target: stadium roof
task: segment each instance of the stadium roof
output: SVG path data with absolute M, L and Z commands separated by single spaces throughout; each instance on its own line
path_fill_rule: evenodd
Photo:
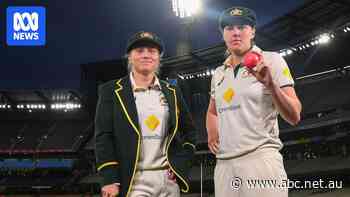
M 269 23 L 258 29 L 258 42 L 266 48 L 270 50 L 277 50 L 295 45 L 308 39 L 313 36 L 335 30 L 338 27 L 350 22 L 350 0 L 339 0 L 335 1 L 331 0 L 308 0 L 305 4 L 294 11 L 287 14 Z
M 303 5 L 291 12 L 257 29 L 256 44 L 267 50 L 277 51 L 286 48 L 295 47 L 295 45 L 308 40 L 323 33 L 333 32 L 342 27 L 350 24 L 350 0 L 344 0 L 334 1 L 332 0 L 309 0 Z M 216 46 L 205 49 L 197 50 L 188 55 L 167 58 L 162 61 L 164 74 L 168 75 L 174 72 L 183 72 L 181 73 L 195 72 L 215 67 L 222 63 L 224 57 L 225 47 L 223 43 Z

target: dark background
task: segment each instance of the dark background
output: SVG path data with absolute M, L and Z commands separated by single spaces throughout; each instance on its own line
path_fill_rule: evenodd
M 175 54 L 181 20 L 176 17 L 172 11 L 170 0 L 149 0 L 145 1 L 133 0 L 76 0 L 72 1 L 64 0 L 59 1 L 53 0 L 36 1 L 32 0 L 0 0 L 0 89 L 76 88 L 80 88 L 80 64 L 117 59 L 124 55 L 125 48 L 128 37 L 134 33 L 143 30 L 156 32 L 164 41 L 166 49 L 165 57 L 174 56 Z M 299 0 L 288 0 L 282 1 L 266 0 L 262 1 L 256 0 L 239 0 L 235 1 L 223 0 L 203 0 L 203 6 L 202 11 L 193 26 L 192 36 L 192 46 L 194 50 L 209 47 L 223 42 L 218 27 L 218 17 L 221 11 L 234 5 L 246 6 L 255 10 L 258 16 L 258 27 L 267 23 L 293 10 L 305 1 Z M 6 7 L 11 6 L 35 6 L 37 5 L 46 7 L 46 42 L 46 46 L 38 47 L 7 47 L 6 42 Z

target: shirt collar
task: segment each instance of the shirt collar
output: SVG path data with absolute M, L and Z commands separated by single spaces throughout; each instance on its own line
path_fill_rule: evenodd
M 130 72 L 130 79 L 132 87 L 133 92 L 139 92 L 146 91 L 147 89 L 147 88 L 141 87 L 137 86 L 134 79 L 133 74 L 134 73 Z M 148 89 L 156 90 L 161 90 L 161 86 L 158 78 L 155 74 L 154 77 L 153 82 L 148 88 Z

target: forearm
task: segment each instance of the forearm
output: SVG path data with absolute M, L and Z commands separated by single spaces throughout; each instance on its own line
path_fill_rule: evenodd
M 208 135 L 217 133 L 218 131 L 218 124 L 217 115 L 214 114 L 208 111 L 206 117 L 206 127 L 208 134 Z
M 270 90 L 272 95 L 273 102 L 280 114 L 286 121 L 292 125 L 296 125 L 300 120 L 301 104 L 299 100 L 295 97 L 290 96 L 279 87 L 275 84 L 273 84 Z

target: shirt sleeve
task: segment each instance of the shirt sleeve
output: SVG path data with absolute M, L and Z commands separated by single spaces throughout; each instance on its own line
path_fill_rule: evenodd
M 215 99 L 215 75 L 216 71 L 213 76 L 212 74 L 211 82 L 210 95 L 211 99 Z
M 272 71 L 272 75 L 274 82 L 278 84 L 279 87 L 294 86 L 294 80 L 289 68 L 286 62 L 278 53 L 274 53 L 272 57 L 272 63 L 271 61 Z

